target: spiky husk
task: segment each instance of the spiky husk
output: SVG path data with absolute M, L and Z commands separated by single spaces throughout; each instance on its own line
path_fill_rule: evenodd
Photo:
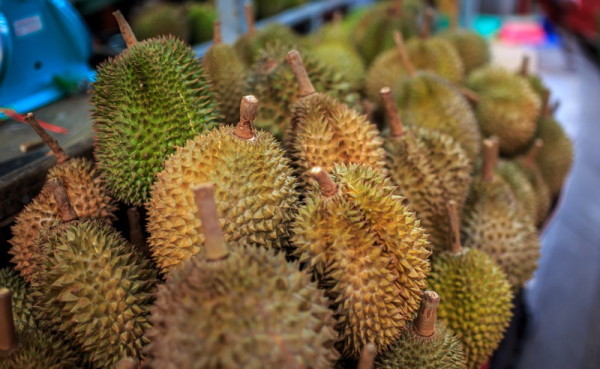
M 416 38 L 409 40 L 406 44 L 406 51 L 411 62 L 416 69 L 433 72 L 453 83 L 460 83 L 464 77 L 464 67 L 459 55 L 453 45 L 444 39 L 437 37 L 433 37 L 424 40 Z
M 149 327 L 147 317 L 157 281 L 157 274 L 151 263 L 133 246 L 126 241 L 111 227 L 96 220 L 87 220 L 58 225 L 41 236 L 39 240 L 40 246 L 44 251 L 42 271 L 32 284 L 38 317 L 51 329 L 58 331 L 74 343 L 86 357 L 93 368 L 110 368 L 123 357 L 140 359 L 142 346 L 148 341 L 143 337 L 143 331 Z
M 350 89 L 354 91 L 358 91 L 362 85 L 363 77 L 364 79 L 365 69 L 363 61 L 353 48 L 349 45 L 339 41 L 329 41 L 318 45 L 311 51 L 315 58 L 325 65 L 327 65 L 338 75 L 341 80 L 347 81 L 350 85 Z
M 540 76 L 532 74 L 530 74 L 526 76 L 527 81 L 528 81 L 530 86 L 539 98 L 543 101 L 545 93 L 549 90 L 544 83 Z
M 218 20 L 218 15 L 217 11 L 213 5 L 208 3 L 192 3 L 187 5 L 187 17 L 191 30 L 191 43 L 196 44 L 212 40 L 213 36 L 213 23 Z
M 153 188 L 152 197 L 148 205 L 149 246 L 159 268 L 166 273 L 174 267 L 203 249 L 204 238 L 201 232 L 193 195 L 188 189 L 203 183 L 215 183 L 215 197 L 226 239 L 237 244 L 251 244 L 280 250 L 288 245 L 288 227 L 295 213 L 298 197 L 296 189 L 297 180 L 292 176 L 293 172 L 284 152 L 272 136 L 266 132 L 257 131 L 253 139 L 246 141 L 234 136 L 232 127 L 222 127 L 192 139 L 168 159 Z
M 378 55 L 369 68 L 366 75 L 364 86 L 365 93 L 369 100 L 380 106 L 382 103 L 380 92 L 381 88 L 388 87 L 391 89 L 392 96 L 399 96 L 403 79 L 406 75 L 406 71 L 402 64 L 398 51 L 395 49 L 385 51 Z
M 494 261 L 482 251 L 465 248 L 457 255 L 446 252 L 441 254 L 433 261 L 431 275 L 428 281 L 428 287 L 443 296 L 437 309 L 439 320 L 446 322 L 447 327 L 456 333 L 463 345 L 468 369 L 477 369 L 484 363 L 498 346 L 511 319 L 512 297 L 511 289 L 506 276 Z
M 361 164 L 385 172 L 385 152 L 382 146 L 383 142 L 376 127 L 368 121 L 366 117 L 331 97 L 320 93 L 316 93 L 301 99 L 294 105 L 291 130 L 289 136 L 288 149 L 298 169 L 298 173 L 305 183 L 309 181 L 308 171 L 315 166 L 319 166 L 327 171 L 333 169 L 335 164 Z
M 175 146 L 182 145 L 190 138 L 217 125 L 219 118 L 216 102 L 205 73 L 191 48 L 172 37 L 161 37 L 137 43 L 99 67 L 91 97 L 94 128 L 96 132 L 95 155 L 99 168 L 107 180 L 108 186 L 114 196 L 125 203 L 138 206 L 143 204 L 148 198 L 151 186 L 157 173 L 162 169 L 164 160 L 175 150 Z
M 401 114 L 405 122 L 410 125 L 421 126 L 433 131 L 438 131 L 452 137 L 459 142 L 472 161 L 479 157 L 481 136 L 475 116 L 471 107 L 459 90 L 443 78 L 427 72 L 419 72 L 413 77 L 405 78 L 397 99 Z
M 466 153 L 458 143 L 450 136 L 416 127 L 399 137 L 387 137 L 384 146 L 387 152 L 387 166 L 392 180 L 398 187 L 401 195 L 406 197 L 409 208 L 416 212 L 417 217 L 421 220 L 421 225 L 430 236 L 431 247 L 434 254 L 446 249 L 448 244 L 449 224 L 447 213 L 447 203 L 451 200 L 455 201 L 460 211 L 466 199 L 471 182 L 472 165 Z
M 11 230 L 13 237 L 9 242 L 13 247 L 8 252 L 13 256 L 11 261 L 15 264 L 15 268 L 27 282 L 31 282 L 32 276 L 36 271 L 31 261 L 39 251 L 34 242 L 42 230 L 60 219 L 54 196 L 48 181 L 55 178 L 62 179 L 71 205 L 80 218 L 96 218 L 111 222 L 116 219 L 115 213 L 117 209 L 115 202 L 108 194 L 105 181 L 91 161 L 83 158 L 74 158 L 64 163 L 56 165 L 49 170 L 45 184 L 39 194 L 19 213 Z
M 185 7 L 179 4 L 164 2 L 152 2 L 145 5 L 133 16 L 131 24 L 133 30 L 139 40 L 143 40 L 158 36 L 171 35 L 176 37 L 183 41 L 188 42 L 190 39 L 190 31 L 188 23 L 185 21 L 186 15 L 186 11 Z
M 410 325 L 395 344 L 386 352 L 376 358 L 374 369 L 466 369 L 465 356 L 461 343 L 454 333 L 441 322 L 436 322 L 436 333 L 430 337 L 422 337 L 416 334 Z
M 206 53 L 203 58 L 203 66 L 209 75 L 214 94 L 219 107 L 219 111 L 223 114 L 225 123 L 233 123 L 239 121 L 240 98 L 246 94 L 247 90 L 247 75 L 246 68 L 241 61 L 231 46 L 224 44 L 218 44 L 212 46 Z
M 484 66 L 488 64 L 491 57 L 490 48 L 487 40 L 477 33 L 475 32 L 462 29 L 454 29 L 440 34 L 441 37 L 447 40 L 453 45 L 459 56 L 463 64 L 466 76 L 476 69 Z
M 536 121 L 540 112 L 541 101 L 525 79 L 507 70 L 496 67 L 484 67 L 475 71 L 467 78 L 466 85 L 479 95 L 479 100 L 475 106 L 475 110 L 483 136 L 498 136 L 500 150 L 503 155 L 510 156 L 518 154 L 524 151 L 533 139 L 536 129 Z
M 534 224 L 541 225 L 547 217 L 550 208 L 551 196 L 549 187 L 545 181 L 537 165 L 529 166 L 519 162 L 518 165 L 533 187 L 536 206 L 535 212 L 533 215 Z
M 156 369 L 184 369 L 287 368 L 305 367 L 319 369 L 331 368 L 339 355 L 334 348 L 336 333 L 333 327 L 335 322 L 328 308 L 326 299 L 307 274 L 298 270 L 295 264 L 287 263 L 283 254 L 261 248 L 236 245 L 230 248 L 230 253 L 225 260 L 207 261 L 199 255 L 192 258 L 171 274 L 166 284 L 160 287 L 150 320 L 154 326 L 146 332 L 150 342 L 147 348 L 149 367 Z
M 553 197 L 557 196 L 560 192 L 571 167 L 574 153 L 573 148 L 573 144 L 560 124 L 553 118 L 546 117 L 541 119 L 538 123 L 538 131 L 537 136 L 543 140 L 544 144 L 541 148 L 536 158 L 537 163 L 540 171 L 549 188 L 550 192 Z
M 292 45 L 298 42 L 298 37 L 289 27 L 279 23 L 271 23 L 253 35 L 244 35 L 237 40 L 234 47 L 240 58 L 249 68 L 260 58 L 260 50 L 277 45 Z
M 317 278 L 331 300 L 337 322 L 336 328 L 339 333 L 338 347 L 345 357 L 358 357 L 364 345 L 373 342 L 380 354 L 394 342 L 418 308 L 429 269 L 429 255 L 427 239 L 415 216 L 395 193 L 396 189 L 382 173 L 366 166 L 348 165 L 335 165 L 329 174 L 337 186 L 339 191 L 331 197 L 324 197 L 314 185 L 309 190 L 306 200 L 292 226 L 295 254 Z
M 515 198 L 524 212 L 528 214 L 537 221 L 538 209 L 536 194 L 532 184 L 527 175 L 515 161 L 501 160 L 496 169 L 496 173 L 502 177 L 510 186 Z
M 26 283 L 20 276 L 17 271 L 10 268 L 0 269 L 0 288 L 8 288 L 12 293 L 12 302 L 13 320 L 15 324 L 15 328 L 19 332 L 23 331 L 28 328 L 35 328 L 37 327 L 32 308 L 34 301 Z

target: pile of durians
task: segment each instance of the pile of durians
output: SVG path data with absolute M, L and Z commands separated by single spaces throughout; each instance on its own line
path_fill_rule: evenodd
M 513 296 L 533 274 L 539 254 L 537 227 L 544 223 L 572 162 L 572 146 L 549 106 L 549 91 L 538 77 L 527 74 L 527 59 L 518 73 L 489 65 L 489 44 L 477 34 L 454 26 L 442 33 L 433 33 L 436 14 L 416 0 L 382 2 L 343 21 L 340 17 L 316 34 L 301 38 L 280 24 L 256 30 L 249 15 L 250 31 L 231 46 L 219 42 L 217 24 L 215 42 L 201 60 L 181 39 L 168 35 L 138 41 L 125 19 L 116 13 L 128 49 L 101 65 L 91 91 L 92 115 L 95 134 L 94 161 L 68 157 L 55 139 L 43 131 L 33 113 L 26 118 L 57 158 L 40 192 L 16 218 L 10 252 L 15 268 L 0 270 L 0 368 L 151 368 L 155 369 L 312 368 L 479 368 L 497 348 L 510 321 Z M 129 206 L 129 235 L 113 228 L 118 204 Z

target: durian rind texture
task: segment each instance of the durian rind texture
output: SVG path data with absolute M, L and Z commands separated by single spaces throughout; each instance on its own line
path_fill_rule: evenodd
M 515 197 L 523 211 L 531 216 L 532 218 L 537 220 L 538 210 L 537 196 L 533 186 L 528 177 L 519 164 L 515 161 L 501 160 L 498 164 L 495 170 L 498 175 L 502 177 L 502 179 L 508 183 Z
M 117 207 L 113 199 L 109 196 L 105 181 L 91 161 L 83 158 L 72 158 L 66 162 L 56 165 L 49 170 L 45 183 L 40 193 L 19 213 L 11 230 L 13 237 L 9 242 L 13 247 L 8 251 L 12 256 L 11 261 L 15 264 L 15 268 L 27 282 L 31 282 L 32 276 L 36 271 L 31 261 L 39 252 L 34 242 L 42 230 L 60 219 L 52 190 L 48 183 L 52 179 L 57 178 L 63 181 L 70 202 L 77 215 L 82 218 L 96 218 L 111 222 L 116 219 L 115 214 Z
M 440 37 L 449 41 L 455 48 L 463 64 L 466 76 L 475 69 L 488 65 L 491 57 L 490 48 L 487 40 L 477 33 L 475 32 L 462 29 L 454 29 L 440 34 Z
M 225 126 L 205 134 L 195 137 L 168 159 L 154 186 L 148 208 L 149 247 L 158 266 L 164 274 L 180 263 L 203 250 L 204 237 L 200 231 L 200 225 L 191 188 L 204 183 L 215 183 L 215 199 L 226 240 L 238 244 L 250 244 L 279 250 L 288 246 L 289 232 L 288 227 L 294 216 L 298 198 L 295 179 L 289 161 L 273 136 L 266 132 L 257 131 L 252 140 L 243 140 L 233 134 L 233 127 Z
M 315 58 L 325 65 L 328 65 L 334 72 L 340 76 L 341 80 L 346 81 L 350 84 L 351 90 L 358 91 L 362 85 L 365 72 L 364 62 L 353 48 L 347 44 L 340 41 L 329 41 L 320 44 L 313 48 L 311 51 Z
M 187 4 L 187 18 L 191 31 L 191 44 L 196 45 L 213 39 L 213 24 L 218 18 L 218 14 L 213 4 L 192 2 Z
M 17 332 L 23 331 L 27 328 L 35 328 L 37 327 L 35 318 L 33 312 L 33 308 L 34 300 L 25 281 L 20 276 L 18 272 L 10 268 L 0 269 L 0 288 L 8 288 L 12 293 L 12 305 L 13 319 Z
M 542 139 L 544 143 L 537 155 L 536 160 L 539 169 L 543 177 L 546 182 L 553 197 L 558 195 L 568 174 L 572 164 L 574 151 L 572 142 L 569 138 L 560 124 L 554 118 L 542 118 L 538 124 L 538 137 Z
M 446 252 L 438 255 L 433 262 L 431 275 L 428 282 L 428 287 L 443 296 L 438 307 L 438 319 L 444 322 L 457 336 L 463 344 L 468 369 L 478 369 L 489 357 L 498 346 L 511 319 L 512 295 L 511 288 L 504 273 L 490 257 L 481 251 L 465 248 L 457 255 Z
M 272 23 L 259 30 L 254 34 L 246 34 L 239 38 L 234 45 L 234 48 L 243 62 L 249 67 L 255 63 L 260 55 L 260 50 L 277 45 L 292 45 L 298 42 L 298 37 L 289 27 L 279 23 Z
M 150 342 L 145 351 L 148 355 L 148 366 L 153 369 L 174 369 L 301 368 L 330 369 L 339 355 L 334 347 L 336 336 L 332 314 L 328 307 L 328 301 L 306 273 L 299 271 L 297 265 L 286 262 L 284 254 L 252 246 L 246 247 L 237 245 L 232 247 L 228 258 L 216 261 L 206 261 L 200 255 L 194 256 L 171 274 L 166 284 L 160 287 L 151 317 L 153 327 L 146 332 Z
M 172 36 L 150 39 L 136 44 L 99 67 L 91 95 L 93 124 L 96 133 L 95 156 L 99 168 L 105 177 L 110 191 L 118 199 L 130 205 L 141 206 L 148 199 L 151 186 L 169 154 L 175 151 L 175 146 L 182 145 L 189 139 L 217 125 L 220 118 L 216 102 L 205 73 L 191 48 Z
M 157 273 L 151 263 L 137 250 L 109 226 L 96 220 L 88 220 L 58 225 L 41 236 L 39 240 L 40 247 L 44 250 L 43 271 L 32 284 L 38 317 L 51 329 L 59 332 L 71 341 L 85 356 L 92 368 L 110 368 L 122 358 L 129 357 L 140 360 L 142 346 L 147 342 L 142 333 L 149 327 L 148 316 L 157 280 Z
M 522 162 L 517 163 L 531 184 L 534 190 L 534 194 L 536 205 L 535 213 L 533 213 L 533 218 L 535 225 L 541 225 L 546 218 L 550 209 L 551 198 L 550 189 L 537 165 L 533 163 L 533 166 L 527 165 Z
M 392 345 L 388 351 L 376 357 L 374 369 L 466 369 L 465 355 L 461 343 L 454 333 L 441 322 L 436 322 L 436 331 L 432 337 L 422 337 L 416 334 L 410 324 L 396 343 Z
M 144 40 L 152 37 L 168 35 L 172 35 L 185 42 L 189 41 L 190 37 L 190 28 L 187 21 L 181 21 L 186 19 L 186 8 L 179 4 L 164 2 L 152 2 L 145 5 L 133 16 L 131 27 L 136 36 L 140 40 Z
M 464 67 L 461 59 L 453 45 L 444 39 L 437 37 L 433 37 L 425 40 L 416 38 L 409 40 L 406 44 L 406 51 L 411 62 L 415 69 L 429 71 L 434 73 L 453 83 L 460 83 L 464 77 Z
M 382 101 L 380 93 L 381 88 L 388 87 L 391 89 L 392 96 L 399 96 L 402 85 L 402 78 L 407 74 L 405 69 L 402 64 L 398 51 L 394 48 L 383 52 L 377 56 L 370 66 L 365 77 L 364 92 L 369 100 L 378 105 L 382 105 Z
M 330 176 L 337 185 L 339 191 L 331 197 L 323 197 L 315 185 L 309 190 L 306 200 L 292 226 L 294 253 L 299 259 L 317 278 L 331 300 L 339 334 L 338 348 L 345 357 L 358 357 L 363 347 L 370 342 L 375 344 L 379 353 L 385 351 L 398 337 L 418 308 L 429 270 L 427 237 L 415 216 L 403 203 L 403 199 L 395 195 L 396 189 L 382 173 L 366 166 L 348 165 L 336 165 L 330 172 Z

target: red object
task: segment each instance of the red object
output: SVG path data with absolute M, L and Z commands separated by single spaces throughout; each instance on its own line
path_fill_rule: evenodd
M 545 33 L 542 26 L 537 21 L 509 21 L 504 22 L 499 34 L 499 37 L 504 43 L 537 45 L 543 43 L 545 40 Z
M 0 108 L 0 113 L 1 113 L 10 118 L 23 123 L 27 123 L 25 119 L 25 114 L 18 113 L 14 110 L 5 108 Z M 41 127 L 49 131 L 62 134 L 68 134 L 68 129 L 37 119 Z
M 539 0 L 543 6 L 546 13 L 549 18 L 560 27 L 564 27 L 582 36 L 587 39 L 594 40 L 599 38 L 598 31 L 597 20 L 600 15 L 600 0 Z

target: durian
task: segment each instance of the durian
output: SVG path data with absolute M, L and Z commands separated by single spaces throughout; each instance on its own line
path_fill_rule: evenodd
M 491 57 L 490 48 L 487 40 L 477 33 L 476 32 L 463 29 L 453 29 L 439 35 L 439 37 L 444 39 L 451 43 L 454 47 L 460 58 L 464 67 L 464 71 L 465 75 L 469 75 L 473 71 L 488 64 Z
M 373 343 L 380 354 L 393 344 L 418 308 L 429 267 L 429 255 L 427 238 L 414 214 L 404 205 L 401 197 L 395 195 L 396 189 L 382 173 L 369 167 L 352 164 L 334 166 L 330 176 L 319 167 L 312 168 L 311 174 L 319 185 L 309 187 L 305 202 L 292 225 L 294 253 L 305 267 L 314 274 L 330 299 L 337 322 L 336 328 L 339 333 L 338 349 L 345 357 L 356 358 L 366 344 Z
M 495 171 L 510 187 L 517 201 L 524 212 L 530 215 L 535 220 L 538 213 L 538 206 L 535 191 L 532 184 L 527 175 L 515 160 L 500 160 Z
M 185 21 L 186 15 L 186 8 L 180 4 L 165 2 L 147 2 L 134 16 L 131 21 L 133 30 L 139 39 L 144 40 L 159 36 L 171 35 L 185 42 L 190 41 L 190 28 L 188 22 Z
M 149 327 L 147 316 L 152 302 L 157 278 L 157 274 L 151 263 L 137 250 L 123 239 L 118 232 L 106 224 L 95 220 L 77 220 L 77 215 L 70 206 L 60 179 L 51 183 L 65 222 L 52 227 L 38 239 L 40 249 L 43 253 L 38 264 L 42 267 L 32 284 L 38 318 L 50 329 L 57 331 L 71 341 L 83 354 L 90 366 L 94 368 L 110 368 L 122 357 L 128 356 L 140 359 L 142 346 L 147 342 L 142 333 Z
M 0 288 L 5 288 L 11 291 L 12 297 L 12 310 L 14 317 L 14 324 L 17 331 L 22 331 L 27 328 L 36 328 L 37 326 L 35 318 L 32 310 L 34 302 L 28 287 L 26 283 L 15 270 L 8 268 L 0 269 Z
M 479 250 L 461 247 L 458 215 L 455 204 L 451 202 L 449 208 L 452 229 L 451 240 L 451 250 L 437 255 L 432 264 L 432 272 L 427 284 L 429 288 L 436 291 L 443 297 L 438 308 L 438 315 L 441 321 L 457 335 L 463 345 L 468 369 L 478 369 L 489 357 L 498 346 L 509 323 L 511 317 L 512 299 L 511 288 L 506 276 L 495 262 L 485 253 Z
M 82 158 L 69 158 L 54 138 L 44 131 L 33 114 L 29 113 L 26 118 L 28 123 L 51 149 L 57 161 L 56 165 L 49 170 L 45 183 L 40 193 L 20 212 L 11 228 L 13 237 L 9 242 L 12 247 L 9 252 L 12 256 L 11 261 L 15 264 L 15 268 L 27 282 L 31 282 L 31 276 L 34 271 L 31 261 L 38 252 L 34 241 L 45 227 L 60 219 L 57 206 L 48 183 L 53 179 L 58 178 L 66 182 L 66 188 L 68 196 L 74 209 L 83 217 L 97 218 L 107 222 L 115 221 L 116 204 L 108 194 L 105 181 L 90 160 Z
M 191 32 L 190 40 L 192 44 L 197 44 L 209 41 L 213 38 L 213 25 L 216 20 L 217 22 L 218 16 L 217 11 L 213 5 L 209 3 L 200 3 L 195 2 L 187 4 L 187 18 Z
M 551 196 L 549 187 L 545 181 L 536 161 L 544 145 L 543 139 L 537 138 L 532 146 L 526 154 L 517 160 L 519 166 L 526 176 L 532 185 L 534 192 L 534 196 L 536 204 L 536 210 L 533 214 L 534 223 L 537 225 L 541 225 L 547 217 L 550 208 Z
M 453 199 L 461 209 L 467 197 L 471 180 L 472 165 L 464 150 L 454 139 L 447 135 L 420 127 L 404 129 L 394 99 L 389 88 L 385 87 L 380 91 L 384 103 L 390 129 L 385 137 L 384 146 L 387 153 L 387 165 L 391 179 L 397 185 L 401 195 L 406 197 L 409 208 L 413 210 L 421 221 L 421 225 L 430 236 L 431 246 L 434 253 L 445 249 L 449 229 L 446 203 Z
M 523 55 L 521 65 L 519 71 L 519 75 L 523 77 L 527 80 L 529 84 L 532 89 L 544 104 L 544 100 L 548 98 L 550 91 L 539 76 L 532 74 L 530 74 L 529 69 L 530 59 L 528 55 Z
M 217 204 L 222 215 L 221 222 L 227 241 L 237 244 L 250 244 L 280 250 L 288 245 L 288 228 L 296 209 L 298 197 L 293 171 L 284 152 L 271 134 L 253 129 L 252 123 L 256 114 L 258 102 L 252 95 L 243 98 L 240 109 L 240 120 L 236 127 L 225 126 L 194 138 L 168 159 L 154 186 L 148 208 L 149 247 L 159 268 L 165 273 L 203 249 L 204 240 L 202 234 L 197 232 L 199 226 L 191 192 L 185 190 L 201 183 L 210 182 L 215 184 Z
M 465 356 L 460 342 L 454 333 L 446 327 L 444 323 L 436 321 L 436 311 L 441 297 L 434 291 L 425 291 L 422 300 L 418 315 L 414 322 L 407 327 L 398 340 L 388 351 L 377 357 L 375 369 L 466 369 Z
M 129 47 L 115 58 L 104 63 L 99 67 L 91 96 L 93 125 L 96 133 L 95 156 L 99 168 L 106 178 L 111 193 L 120 200 L 130 205 L 140 206 L 148 200 L 150 188 L 168 155 L 175 151 L 175 146 L 184 144 L 186 140 L 215 126 L 219 118 L 218 110 L 205 73 L 190 47 L 170 36 L 154 38 L 138 42 L 120 13 L 116 12 L 123 33 Z
M 322 167 L 325 171 L 332 169 L 335 164 L 360 164 L 370 166 L 377 170 L 385 171 L 385 152 L 382 147 L 382 140 L 376 127 L 368 122 L 365 116 L 350 108 L 334 98 L 322 93 L 316 93 L 298 52 L 294 50 L 287 53 L 287 59 L 297 79 L 299 94 L 301 98 L 294 104 L 292 115 L 292 124 L 289 136 L 288 148 L 300 175 L 304 180 L 308 180 L 308 171 L 313 167 L 317 166 Z
M 226 242 L 217 213 L 217 205 L 212 185 L 201 185 L 193 190 L 201 227 L 205 244 L 195 246 L 203 251 L 186 261 L 182 267 L 174 270 L 165 284 L 159 288 L 150 320 L 154 326 L 146 332 L 150 342 L 145 351 L 148 356 L 147 365 L 154 369 L 179 369 L 296 368 L 330 369 L 339 355 L 334 348 L 336 336 L 332 314 L 327 307 L 327 300 L 307 273 L 298 270 L 298 265 L 286 262 L 285 255 L 251 244 L 243 245 L 233 241 Z M 192 192 L 188 186 L 181 191 Z

